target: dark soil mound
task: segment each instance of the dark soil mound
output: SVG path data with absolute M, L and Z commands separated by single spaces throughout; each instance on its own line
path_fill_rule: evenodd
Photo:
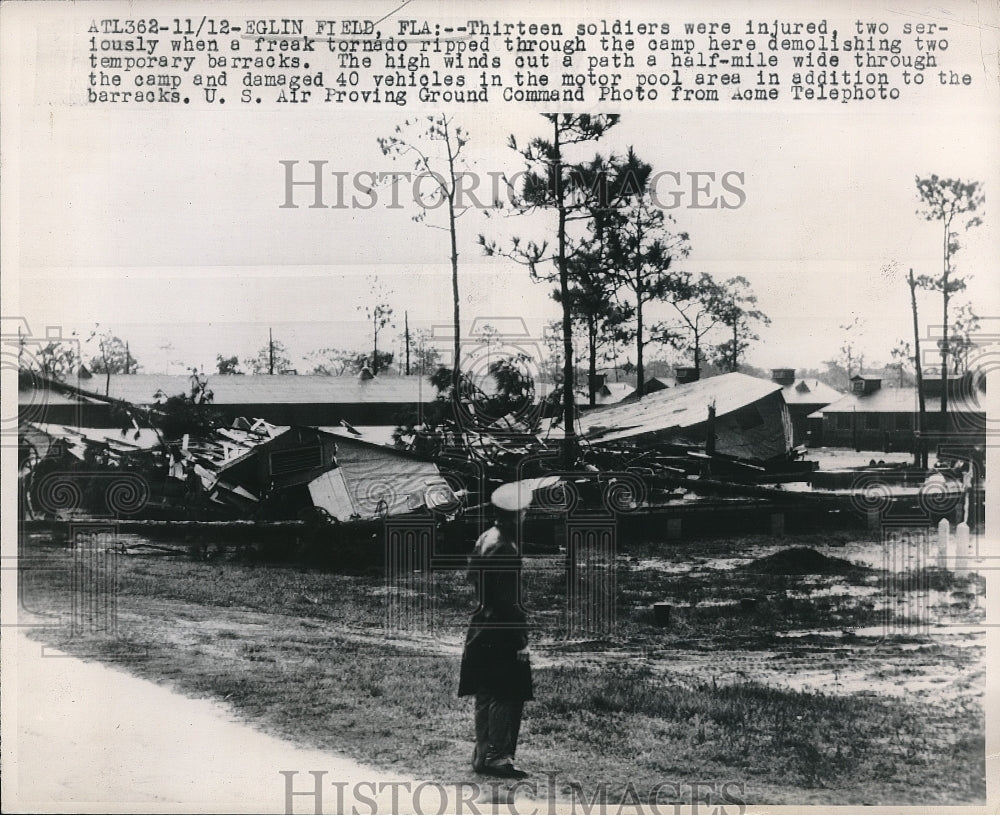
M 846 574 L 858 570 L 860 567 L 844 559 L 826 556 L 809 547 L 791 547 L 768 556 L 753 561 L 742 567 L 744 571 L 761 574 L 803 575 L 808 574 Z

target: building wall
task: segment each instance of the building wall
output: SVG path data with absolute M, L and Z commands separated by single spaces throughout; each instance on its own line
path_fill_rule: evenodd
M 396 426 L 401 413 L 414 413 L 421 409 L 421 405 L 413 403 L 298 404 L 284 403 L 212 405 L 212 409 L 220 413 L 227 424 L 237 417 L 261 418 L 275 425 L 333 426 L 344 420 L 354 425 L 369 426 Z M 63 424 L 84 427 L 107 428 L 120 427 L 122 423 L 111 406 L 104 404 L 40 404 L 30 407 L 30 421 Z
M 825 406 L 824 404 L 817 404 L 796 403 L 787 405 L 793 431 L 793 445 L 797 446 L 806 444 L 810 439 L 809 431 L 810 425 L 807 416 Z
M 860 450 L 891 452 L 914 452 L 914 428 L 917 416 L 912 412 L 858 412 L 825 413 L 823 417 L 821 442 L 824 446 L 853 448 Z M 985 441 L 985 414 L 962 413 L 951 417 L 958 429 L 969 434 L 971 443 L 979 443 L 980 433 Z M 940 433 L 942 429 L 940 412 L 931 412 L 926 415 L 925 433 Z
M 779 390 L 741 409 L 718 418 L 716 424 L 716 452 L 734 456 L 742 459 L 763 461 L 787 454 L 791 439 L 791 424 L 787 406 Z

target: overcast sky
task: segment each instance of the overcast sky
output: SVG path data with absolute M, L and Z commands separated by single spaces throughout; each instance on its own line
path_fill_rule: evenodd
M 147 372 L 194 364 L 213 370 L 216 353 L 250 355 L 265 342 L 269 325 L 297 358 L 322 345 L 368 347 L 359 312 L 375 275 L 390 288 L 401 330 L 404 309 L 415 327 L 449 323 L 451 313 L 447 234 L 410 220 L 415 210 L 386 208 L 387 189 L 373 209 L 284 209 L 284 160 L 296 160 L 304 176 L 310 160 L 326 160 L 328 170 L 349 173 L 410 169 L 383 156 L 375 139 L 418 111 L 388 106 L 375 112 L 227 105 L 210 111 L 178 108 L 100 109 L 77 102 L 80 72 L 28 41 L 20 59 L 16 153 L 7 153 L 7 195 L 16 194 L 16 253 L 7 253 L 5 315 L 14 302 L 37 334 L 53 324 L 85 334 L 98 322 L 128 341 Z M 673 209 L 677 229 L 690 233 L 692 252 L 684 267 L 720 277 L 746 276 L 772 322 L 747 357 L 758 366 L 814 367 L 837 354 L 842 325 L 857 316 L 866 322 L 865 356 L 886 361 L 897 338 L 912 339 L 905 269 L 932 274 L 940 272 L 940 225 L 918 218 L 914 175 L 935 174 L 981 180 L 995 191 L 999 164 L 995 53 L 980 53 L 979 35 L 962 38 L 961 18 L 975 19 L 975 5 L 954 2 L 952 60 L 975 74 L 972 88 L 930 90 L 920 102 L 887 105 L 778 103 L 706 109 L 682 105 L 622 110 L 622 123 L 588 151 L 624 152 L 630 145 L 659 171 L 742 173 L 746 201 L 739 209 Z M 459 246 L 464 320 L 522 317 L 532 333 L 558 315 L 547 285 L 530 283 L 526 270 L 502 259 L 487 259 L 476 243 L 477 235 L 551 237 L 544 221 L 488 218 L 474 210 L 461 218 Z M 466 154 L 479 174 L 520 169 L 519 157 L 504 145 L 509 132 L 523 139 L 545 132 L 543 119 L 529 110 L 497 107 L 453 110 L 471 137 Z M 989 216 L 985 225 L 963 237 L 965 246 L 956 259 L 959 272 L 974 275 L 967 294 L 982 315 L 1000 315 L 996 229 Z M 920 299 L 925 322 L 934 319 L 940 302 L 927 294 Z M 895 275 L 882 271 L 893 260 L 900 266 Z

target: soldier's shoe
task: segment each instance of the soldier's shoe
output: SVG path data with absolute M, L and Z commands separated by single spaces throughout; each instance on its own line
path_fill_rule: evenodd
M 486 762 L 484 752 L 479 751 L 479 745 L 477 744 L 474 748 L 472 759 L 472 768 L 475 773 L 480 774 L 486 774 Z
M 494 761 L 487 762 L 482 774 L 498 777 L 519 779 L 528 777 L 529 773 L 521 769 L 515 765 L 512 759 L 507 758 Z

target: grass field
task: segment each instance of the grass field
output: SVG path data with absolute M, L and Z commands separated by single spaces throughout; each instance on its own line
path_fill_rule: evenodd
M 742 801 L 759 804 L 953 804 L 985 801 L 982 639 L 914 627 L 907 593 L 915 585 L 937 604 L 933 611 L 957 626 L 981 620 L 978 583 L 939 572 L 889 576 L 856 560 L 838 561 L 831 541 L 850 553 L 857 542 L 820 536 L 788 537 L 781 544 L 825 551 L 822 574 L 787 573 L 773 538 L 762 536 L 661 546 L 635 544 L 616 561 L 615 628 L 601 637 L 568 636 L 563 612 L 567 578 L 557 555 L 527 558 L 523 586 L 532 618 L 536 700 L 527 704 L 518 761 L 554 784 L 560 797 L 621 799 L 631 784 L 641 798 L 658 783 L 733 785 Z M 418 608 L 430 610 L 431 629 L 385 628 L 390 594 L 381 575 L 341 574 L 220 557 L 208 562 L 179 557 L 83 553 L 40 534 L 28 540 L 22 564 L 22 605 L 33 614 L 62 613 L 40 636 L 67 651 L 99 657 L 186 694 L 222 700 L 252 724 L 308 746 L 340 751 L 372 765 L 446 783 L 470 780 L 471 704 L 455 696 L 462 636 L 475 596 L 456 571 L 413 577 L 406 586 Z M 116 586 L 117 636 L 73 634 L 70 612 L 73 582 L 97 569 L 112 569 Z M 658 626 L 650 604 L 671 602 L 670 623 Z

